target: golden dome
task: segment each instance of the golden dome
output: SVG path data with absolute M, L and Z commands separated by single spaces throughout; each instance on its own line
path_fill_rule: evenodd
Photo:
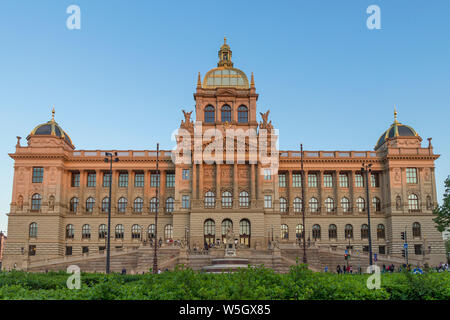
M 218 67 L 210 70 L 206 74 L 203 81 L 202 87 L 207 89 L 211 89 L 221 87 L 230 87 L 242 89 L 249 89 L 249 84 L 248 79 L 244 72 L 238 69 L 233 67 L 233 63 L 231 60 L 232 52 L 229 46 L 226 42 L 226 37 L 224 43 L 221 47 L 218 53 L 219 57 Z

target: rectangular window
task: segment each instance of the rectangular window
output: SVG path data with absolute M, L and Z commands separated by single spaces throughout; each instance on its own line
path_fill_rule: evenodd
M 271 180 L 271 170 L 269 169 L 264 169 L 264 180 Z
M 103 175 L 103 187 L 109 187 L 111 182 L 111 176 L 109 172 L 105 172 Z
M 339 178 L 340 187 L 344 188 L 348 188 L 349 186 L 348 179 L 348 175 L 345 173 L 340 173 Z
M 185 180 L 189 180 L 190 178 L 190 170 L 188 169 L 183 169 L 182 172 L 182 179 Z
M 369 246 L 363 246 L 363 252 L 369 252 Z
M 264 198 L 264 207 L 267 208 L 272 208 L 272 196 L 270 195 L 265 195 Z
M 189 209 L 190 207 L 190 196 L 188 195 L 183 195 L 182 198 L 182 208 Z
M 94 172 L 89 172 L 87 176 L 87 187 L 95 187 L 96 185 L 96 173 Z
M 79 187 L 80 185 L 80 173 L 76 172 L 73 172 L 71 175 L 71 187 Z
M 36 245 L 29 245 L 28 255 L 31 256 L 35 256 L 36 254 Z
M 144 187 L 144 173 L 140 172 L 136 172 L 138 173 L 135 173 L 135 187 Z
M 294 172 L 293 177 L 292 187 L 301 187 L 301 174 L 297 173 L 295 173 Z
M 324 187 L 327 188 L 332 188 L 333 186 L 333 178 L 332 174 L 328 173 L 327 173 L 325 174 L 324 175 Z
M 88 253 L 89 253 L 89 247 L 87 246 L 83 246 L 82 248 L 82 252 L 83 254 Z
M 414 247 L 415 255 L 422 255 L 422 245 L 420 244 L 415 244 Z
M 315 187 L 319 186 L 317 184 L 317 174 L 311 173 L 309 174 L 308 175 L 308 186 L 311 187 Z
M 106 247 L 104 246 L 99 246 L 99 251 L 100 253 L 105 250 L 106 250 Z
M 153 187 L 158 187 L 159 185 L 160 179 L 160 175 L 156 173 L 152 173 L 151 176 L 150 186 Z
M 42 183 L 43 181 L 44 168 L 42 167 L 33 167 L 32 183 Z
M 119 174 L 119 187 L 128 187 L 128 172 L 123 172 Z
M 362 174 L 360 173 L 356 173 L 355 176 L 355 187 L 364 187 L 364 183 Z
M 406 180 L 408 184 L 417 184 L 417 169 L 415 168 L 406 168 Z
M 377 173 L 372 173 L 371 176 L 371 187 L 378 187 L 380 186 L 379 181 L 379 174 Z
M 385 246 L 379 246 L 379 254 L 385 254 Z
M 283 174 L 279 174 L 279 187 L 283 187 L 282 188 L 286 187 L 286 174 L 282 173 Z
M 66 256 L 71 256 L 72 254 L 72 246 L 66 246 Z
M 175 174 L 173 173 L 168 173 L 166 176 L 166 186 L 167 188 L 171 188 L 175 187 Z

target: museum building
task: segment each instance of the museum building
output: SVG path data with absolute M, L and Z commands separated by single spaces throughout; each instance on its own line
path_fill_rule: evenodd
M 430 137 L 427 146 L 422 147 L 422 139 L 414 129 L 397 121 L 397 112 L 392 123 L 376 142 L 373 151 L 314 151 L 280 150 L 277 155 L 278 167 L 276 172 L 266 169 L 267 164 L 249 161 L 247 139 L 244 162 L 208 163 L 204 161 L 177 164 L 169 150 L 146 150 L 78 150 L 69 135 L 56 122 L 53 111 L 52 119 L 35 127 L 26 138 L 27 145 L 23 146 L 18 136 L 15 152 L 9 155 L 14 161 L 14 178 L 12 186 L 12 199 L 8 216 L 8 238 L 3 258 L 3 269 L 24 268 L 36 262 L 74 256 L 84 257 L 103 253 L 106 248 L 108 207 L 111 200 L 111 250 L 135 249 L 151 242 L 161 239 L 161 248 L 182 246 L 197 250 L 222 245 L 226 240 L 227 229 L 231 229 L 240 248 L 245 252 L 273 250 L 275 241 L 279 249 L 301 247 L 303 237 L 309 244 L 332 251 L 348 248 L 366 253 L 369 249 L 368 209 L 370 209 L 370 232 L 374 254 L 401 258 L 404 244 L 401 233 L 406 232 L 409 256 L 434 264 L 446 260 L 442 236 L 436 229 L 432 212 L 437 203 L 434 161 L 440 156 L 434 153 Z M 258 143 L 262 129 L 269 132 L 269 146 L 276 137 L 268 112 L 261 113 L 262 121 L 258 122 L 257 95 L 252 72 L 250 82 L 244 72 L 233 66 L 231 49 L 225 40 L 219 51 L 219 61 L 217 67 L 208 71 L 202 81 L 199 73 L 195 94 L 195 119 L 191 120 L 191 112 L 183 111 L 184 117 L 179 128 L 195 135 L 194 126 L 200 122 L 202 133 L 212 128 L 224 132 L 229 129 L 255 130 Z M 112 176 L 104 159 L 107 151 L 120 160 L 113 163 Z M 363 163 L 372 165 L 368 182 L 361 170 Z M 365 192 L 368 183 L 369 199 Z M 208 141 L 200 146 L 206 149 Z M 305 227 L 301 218 L 305 214 Z M 157 213 L 157 229 L 154 220 Z

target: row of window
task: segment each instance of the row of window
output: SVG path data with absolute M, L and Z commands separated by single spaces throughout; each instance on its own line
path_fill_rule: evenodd
M 406 182 L 409 184 L 417 184 L 418 180 L 417 172 L 417 168 L 406 168 Z M 44 168 L 40 167 L 33 167 L 32 183 L 43 183 Z M 128 172 L 119 172 L 119 187 L 127 187 L 129 178 Z M 135 187 L 144 187 L 144 172 L 136 172 L 134 183 Z M 308 187 L 318 187 L 318 175 L 315 173 L 308 173 Z M 323 178 L 323 185 L 330 188 L 334 185 L 332 173 L 324 173 Z M 339 173 L 339 186 L 345 188 L 349 187 L 349 181 L 347 173 Z M 96 172 L 89 172 L 87 176 L 87 187 L 96 187 Z M 73 171 L 71 179 L 71 187 L 80 187 L 80 173 Z M 302 175 L 299 173 L 294 173 L 292 177 L 292 187 L 301 187 L 301 179 Z M 150 183 L 151 187 L 159 187 L 160 179 L 159 173 L 151 174 Z M 174 187 L 175 181 L 175 173 L 167 173 L 166 178 L 166 187 Z M 355 173 L 355 187 L 364 187 L 364 179 L 362 173 Z M 379 173 L 371 173 L 371 187 L 380 187 L 379 177 Z M 109 187 L 111 180 L 110 172 L 103 172 L 103 187 Z M 279 173 L 279 187 L 286 187 L 286 173 Z M 189 169 L 183 169 L 182 176 L 182 180 L 189 180 L 190 174 Z M 264 180 L 271 180 L 271 169 L 264 169 Z
M 128 201 L 126 197 L 121 197 L 117 202 L 117 211 L 120 213 L 125 213 L 128 205 Z M 138 196 L 133 203 L 133 211 L 137 213 L 143 212 L 144 200 Z M 171 196 L 165 200 L 165 212 L 170 213 L 174 212 L 174 200 Z M 74 197 L 70 200 L 70 204 L 69 208 L 70 212 L 75 213 L 78 211 L 79 201 L 78 197 Z M 86 201 L 85 212 L 93 212 L 95 205 L 95 200 L 93 197 L 89 197 Z M 101 203 L 101 212 L 108 212 L 109 208 L 109 197 L 104 197 Z M 156 212 L 159 202 L 157 198 L 153 197 L 150 201 L 150 212 Z M 182 208 L 190 208 L 190 197 L 187 195 L 182 195 Z
M 134 187 L 144 187 L 145 183 L 145 174 L 142 172 L 135 172 L 134 175 Z M 128 187 L 129 179 L 129 172 L 119 172 L 118 185 L 120 187 Z M 97 176 L 96 172 L 87 172 L 87 187 L 96 187 Z M 159 187 L 160 183 L 160 174 L 156 173 L 152 173 L 150 176 L 150 187 Z M 71 187 L 80 187 L 80 172 L 72 172 L 71 179 Z M 175 187 L 175 173 L 166 173 L 166 187 L 171 188 Z M 111 182 L 111 176 L 109 172 L 104 172 L 103 174 L 102 187 L 109 187 Z M 190 180 L 190 169 L 182 169 L 182 180 Z
M 338 235 L 337 226 L 334 224 L 330 224 L 328 228 L 328 235 L 329 239 L 337 239 Z M 313 239 L 321 239 L 321 227 L 318 223 L 312 226 L 312 235 Z M 421 224 L 415 221 L 412 225 L 412 229 L 413 237 L 421 237 Z M 347 224 L 344 229 L 344 235 L 345 239 L 353 239 L 353 227 L 351 224 Z M 377 229 L 377 239 L 385 239 L 385 226 L 382 224 L 378 224 Z M 289 227 L 285 224 L 281 224 L 281 239 L 289 239 Z M 367 239 L 369 232 L 369 228 L 367 224 L 363 224 L 360 229 L 361 235 L 361 239 Z M 300 224 L 296 226 L 296 238 L 298 239 L 302 237 L 303 225 Z
M 205 192 L 204 203 L 205 208 L 214 208 L 216 204 L 215 193 L 211 191 Z M 233 200 L 232 193 L 228 191 L 222 192 L 222 208 L 232 208 Z M 415 194 L 410 194 L 408 198 L 408 206 L 409 210 L 414 211 L 419 210 L 419 197 Z M 243 190 L 239 195 L 239 207 L 244 208 L 249 208 L 249 193 Z M 42 203 L 42 198 L 40 194 L 34 194 L 32 197 L 32 211 L 40 211 Z M 335 212 L 337 208 L 333 198 L 327 197 L 324 202 L 326 212 Z M 137 213 L 143 212 L 144 200 L 138 196 L 133 203 L 133 211 Z M 310 212 L 320 212 L 319 200 L 313 196 L 308 203 Z M 125 197 L 121 197 L 117 203 L 117 211 L 121 213 L 125 212 L 128 205 L 128 201 Z M 350 205 L 350 201 L 347 197 L 343 197 L 340 202 L 340 206 L 344 212 L 350 212 L 352 209 Z M 79 200 L 76 196 L 70 200 L 69 210 L 74 213 L 78 212 Z M 95 205 L 95 198 L 89 197 L 86 201 L 85 212 L 93 212 Z M 366 207 L 365 199 L 359 196 L 356 200 L 356 207 L 359 212 L 365 211 Z M 173 212 L 174 208 L 174 198 L 168 197 L 165 203 L 165 211 L 169 213 Z M 294 212 L 301 212 L 303 203 L 301 198 L 296 197 L 293 202 L 293 206 Z M 376 212 L 381 211 L 381 200 L 377 197 L 372 197 L 372 203 L 373 207 Z M 280 197 L 280 212 L 288 212 L 288 204 L 286 198 Z M 101 208 L 102 212 L 108 212 L 109 206 L 109 197 L 104 197 L 101 203 Z M 264 208 L 272 208 L 272 195 L 264 195 Z M 182 195 L 182 208 L 190 208 L 190 199 L 189 195 Z M 150 212 L 155 212 L 158 204 L 158 199 L 155 197 L 150 200 Z
M 323 173 L 323 186 L 326 188 L 332 188 L 334 185 L 333 174 L 329 173 Z M 318 187 L 319 183 L 318 174 L 314 173 L 308 173 L 308 187 Z M 349 181 L 347 173 L 339 173 L 339 187 L 345 188 L 349 188 Z M 301 187 L 302 183 L 301 181 L 302 177 L 301 173 L 292 173 L 292 187 Z M 356 173 L 354 187 L 364 187 L 364 179 L 362 173 Z M 371 187 L 380 187 L 379 175 L 378 173 L 371 173 Z M 286 180 L 287 174 L 285 173 L 278 173 L 279 183 L 279 187 L 283 187 L 283 188 L 287 186 Z M 265 171 L 264 180 L 271 180 L 271 173 L 269 168 Z
M 215 108 L 211 105 L 209 105 L 205 107 L 204 112 L 204 122 L 207 123 L 213 123 L 216 121 Z M 232 109 L 229 105 L 225 105 L 220 109 L 221 113 L 221 122 L 231 122 L 232 120 Z M 238 123 L 247 123 L 248 121 L 248 109 L 246 106 L 242 105 L 237 109 L 238 113 Z

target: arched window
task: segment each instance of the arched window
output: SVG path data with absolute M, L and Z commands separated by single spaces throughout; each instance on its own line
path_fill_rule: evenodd
M 325 200 L 325 204 L 326 212 L 333 212 L 334 210 L 334 200 L 330 197 L 329 197 Z
M 214 220 L 210 219 L 207 219 L 204 223 L 204 243 L 209 246 L 209 245 L 214 244 L 215 240 L 215 224 Z
M 380 239 L 384 239 L 385 237 L 385 226 L 382 224 L 378 224 L 377 229 L 377 238 Z
M 87 239 L 91 238 L 91 230 L 90 225 L 86 224 L 82 226 L 82 237 L 83 239 Z
M 365 202 L 364 198 L 360 197 L 358 197 L 356 201 L 356 205 L 357 207 L 359 212 L 363 212 L 365 209 Z
M 148 238 L 151 239 L 155 237 L 155 224 L 150 224 L 148 228 Z
M 121 197 L 118 201 L 118 212 L 120 213 L 124 213 L 126 212 L 127 204 L 127 199 L 125 197 Z
M 312 233 L 313 239 L 320 239 L 321 237 L 321 230 L 320 225 L 316 224 L 314 226 L 313 224 Z
M 141 237 L 141 227 L 139 225 L 135 224 L 132 227 L 131 231 L 132 239 L 140 239 Z
M 215 206 L 215 194 L 213 192 L 209 191 L 205 193 L 204 204 L 205 208 L 214 208 Z
M 86 201 L 86 212 L 93 212 L 93 211 L 95 204 L 95 199 L 93 197 L 89 197 Z
M 29 237 L 34 238 L 36 238 L 37 237 L 38 227 L 37 223 L 33 222 L 29 225 Z
M 412 226 L 412 229 L 413 237 L 421 237 L 421 227 L 420 223 L 416 222 L 414 222 Z
M 244 245 L 248 247 L 250 246 L 250 241 L 251 229 L 249 220 L 245 219 L 242 219 L 239 224 L 240 230 L 240 244 Z
M 166 212 L 168 213 L 172 213 L 174 210 L 174 199 L 171 197 L 170 197 L 166 199 Z
M 159 202 L 157 198 L 155 197 L 153 197 L 150 202 L 150 212 L 156 212 Z
M 231 208 L 232 206 L 232 194 L 228 191 L 226 191 L 222 193 L 222 208 Z
M 361 239 L 368 239 L 369 231 L 368 225 L 367 224 L 363 224 L 361 227 Z
M 381 210 L 381 202 L 379 198 L 378 197 L 374 197 L 372 200 L 372 204 L 374 208 L 375 212 L 380 212 Z
M 297 240 L 303 239 L 303 226 L 302 224 L 298 224 L 296 227 L 296 236 Z
M 108 212 L 109 208 L 109 197 L 104 197 L 102 200 L 101 208 L 102 212 Z
M 118 224 L 117 226 L 116 224 L 115 231 L 115 238 L 118 239 L 123 239 L 124 237 L 124 226 L 122 224 Z
M 214 123 L 215 121 L 215 110 L 213 106 L 209 105 L 210 106 L 205 107 L 204 111 L 204 115 L 205 123 Z
M 309 204 L 310 212 L 319 212 L 318 201 L 316 198 L 312 197 L 309 201 Z
M 350 212 L 350 202 L 348 198 L 347 197 L 343 197 L 341 200 L 341 207 L 344 213 L 345 212 Z
M 332 239 L 337 239 L 337 226 L 335 224 L 331 224 L 329 227 L 329 238 Z
M 351 224 L 347 224 L 345 227 L 345 238 L 347 239 L 351 238 L 352 240 L 353 236 L 353 226 Z
M 75 230 L 73 225 L 72 224 L 68 224 L 67 226 L 66 224 L 66 239 L 73 239 L 74 237 Z
M 107 226 L 105 224 L 101 224 L 99 227 L 99 239 L 105 239 L 107 235 Z
M 293 203 L 294 211 L 295 212 L 302 212 L 302 199 L 297 197 L 298 198 L 295 198 Z
M 171 240 L 173 237 L 173 226 L 171 224 L 167 224 L 164 229 L 164 239 L 167 240 Z
M 282 197 L 282 198 L 279 199 L 280 207 L 280 212 L 287 212 L 287 201 L 286 199 Z
M 222 242 L 226 244 L 226 235 L 229 229 L 232 230 L 233 230 L 233 224 L 231 220 L 229 219 L 224 219 L 222 222 L 221 226 L 222 232 Z
M 78 205 L 79 201 L 77 197 L 73 197 L 70 201 L 70 205 L 69 208 L 70 212 L 75 213 L 77 212 Z
M 281 227 L 281 239 L 289 239 L 289 229 L 288 225 L 284 224 L 282 224 Z
M 137 197 L 134 202 L 134 212 L 141 213 L 143 208 L 143 204 L 144 202 L 142 198 L 138 197 Z
M 221 110 L 221 121 L 224 122 L 231 122 L 231 107 L 227 105 L 224 105 Z
M 42 198 L 40 194 L 33 194 L 32 198 L 32 202 L 31 209 L 33 211 L 38 211 L 42 208 L 41 207 Z
M 249 206 L 249 196 L 248 192 L 244 191 L 241 191 L 239 195 L 239 206 L 242 208 L 248 208 Z
M 247 123 L 248 121 L 248 108 L 246 106 L 242 105 L 238 108 L 238 123 Z
M 412 211 L 418 211 L 419 209 L 419 203 L 418 196 L 415 194 L 410 194 L 408 198 L 408 202 L 409 210 Z

